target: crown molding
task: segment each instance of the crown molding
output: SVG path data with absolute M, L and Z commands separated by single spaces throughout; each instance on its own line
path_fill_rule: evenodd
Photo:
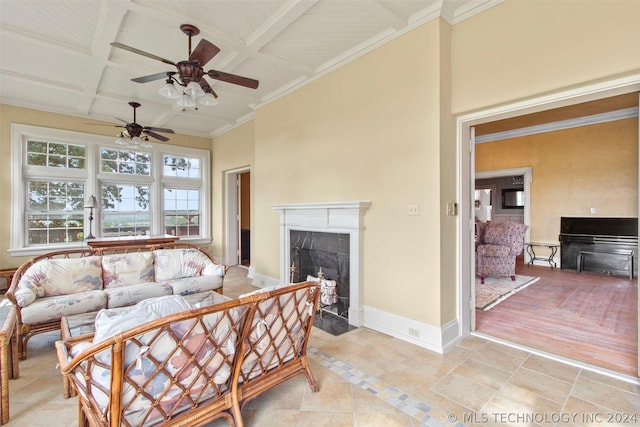
M 518 137 L 555 131 L 620 120 L 634 117 L 638 117 L 639 111 L 638 106 L 625 109 L 587 116 L 526 127 L 517 129 L 478 136 L 475 137 L 475 143 L 477 144 Z

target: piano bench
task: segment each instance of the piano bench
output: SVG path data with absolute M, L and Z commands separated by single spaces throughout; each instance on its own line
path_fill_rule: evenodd
M 583 270 L 584 256 L 587 255 L 597 255 L 601 254 L 614 255 L 618 255 L 626 257 L 626 263 L 628 275 L 630 280 L 633 280 L 633 258 L 635 254 L 635 250 L 628 250 L 620 249 L 616 250 L 612 249 L 610 250 L 579 251 L 577 258 L 577 272 L 579 273 Z

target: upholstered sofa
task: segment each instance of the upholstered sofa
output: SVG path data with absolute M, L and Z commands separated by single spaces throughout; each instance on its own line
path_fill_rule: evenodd
M 145 299 L 167 295 L 185 295 L 214 290 L 222 294 L 223 280 L 227 267 L 218 263 L 208 254 L 197 246 L 179 243 L 113 248 L 80 249 L 54 252 L 36 257 L 26 262 L 18 268 L 6 295 L 16 307 L 18 351 L 22 359 L 27 358 L 27 343 L 30 337 L 36 334 L 60 328 L 61 317 L 96 311 L 105 308 L 123 307 L 133 305 Z
M 509 277 L 515 281 L 515 273 L 516 257 L 522 253 L 524 245 L 524 237 L 528 226 L 520 223 L 506 221 L 504 222 L 476 222 L 476 274 L 480 276 L 482 285 L 486 276 Z
M 78 394 L 80 425 L 100 426 L 201 425 L 217 418 L 224 418 L 232 425 L 243 426 L 240 405 L 299 373 L 305 375 L 313 392 L 319 389 L 308 365 L 306 350 L 320 293 L 318 283 L 304 282 L 261 291 L 211 305 L 201 302 L 197 306 L 189 305 L 188 298 L 174 295 L 146 300 L 126 309 L 106 309 L 97 313 L 95 324 L 95 334 L 92 341 L 71 343 L 62 341 L 55 342 L 61 371 L 71 383 Z M 135 319 L 148 318 L 148 322 L 140 324 Z M 131 319 L 132 328 L 128 329 L 127 319 Z

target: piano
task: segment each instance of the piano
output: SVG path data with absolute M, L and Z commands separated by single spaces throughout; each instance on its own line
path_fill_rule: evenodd
M 559 238 L 561 254 L 561 269 L 589 271 L 609 275 L 619 275 L 630 276 L 632 271 L 633 277 L 637 277 L 638 251 L 638 217 L 629 218 L 621 217 L 561 217 L 561 221 Z M 581 269 L 578 269 L 578 256 L 583 253 Z

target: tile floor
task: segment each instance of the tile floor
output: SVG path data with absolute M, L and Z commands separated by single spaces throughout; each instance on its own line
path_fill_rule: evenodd
M 362 327 L 336 337 L 314 327 L 310 342 L 309 355 L 311 367 L 322 390 L 313 394 L 302 376 L 282 384 L 249 403 L 243 414 L 246 426 L 368 426 L 404 426 L 489 425 L 504 426 L 607 425 L 625 425 L 640 424 L 640 387 L 636 384 L 599 374 L 475 336 L 468 337 L 444 356 Z M 29 345 L 29 359 L 20 362 L 20 379 L 10 381 L 10 426 L 77 426 L 77 403 L 75 398 L 64 400 L 53 345 L 60 335 L 54 332 L 33 337 Z M 243 269 L 231 269 L 225 283 L 225 294 L 233 297 L 252 289 Z M 227 425 L 223 420 L 208 424 L 217 427 Z

